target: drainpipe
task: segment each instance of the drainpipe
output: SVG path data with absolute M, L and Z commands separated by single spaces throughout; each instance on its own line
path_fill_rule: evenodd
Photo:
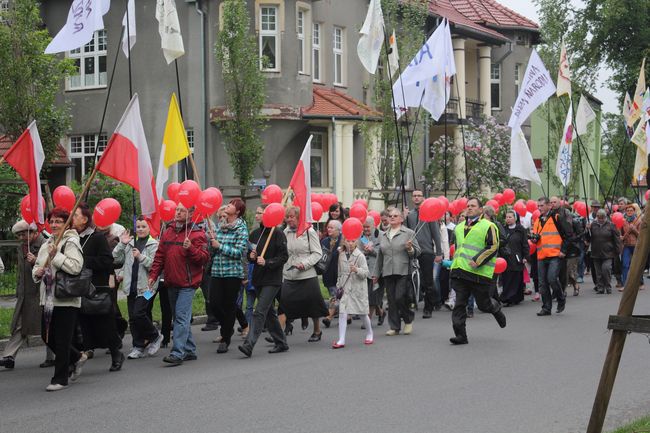
M 336 140 L 336 119 L 333 115 L 331 119 L 333 125 L 332 130 L 332 182 L 333 186 L 334 194 L 336 194 L 336 179 L 337 173 Z
M 206 57 L 205 52 L 206 48 L 205 35 L 206 37 L 205 26 L 205 13 L 202 9 L 202 0 L 197 0 L 195 5 L 197 14 L 200 16 L 201 51 L 201 87 L 202 91 L 201 96 L 202 123 L 203 133 L 203 156 L 202 154 L 204 172 L 201 173 L 201 177 L 207 185 L 207 181 L 206 176 L 208 171 L 207 168 L 207 137 L 209 125 L 208 119 L 207 96 L 206 69 Z

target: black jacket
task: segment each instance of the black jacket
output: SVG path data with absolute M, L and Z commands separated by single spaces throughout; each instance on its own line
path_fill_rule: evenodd
M 503 235 L 509 251 L 509 255 L 505 258 L 508 266 L 506 271 L 522 271 L 524 267 L 523 259 L 529 260 L 529 253 L 530 249 L 528 244 L 526 231 L 521 224 L 516 224 L 513 229 L 506 227 L 504 228 Z
M 82 247 L 84 260 L 84 267 L 93 271 L 92 283 L 96 288 L 106 290 L 108 289 L 109 276 L 113 271 L 113 259 L 112 252 L 104 235 L 95 231 L 87 235 L 88 228 L 80 234 L 80 243 Z
M 600 225 L 596 219 L 591 224 L 590 228 L 587 232 L 587 238 L 591 243 L 591 257 L 595 259 L 613 259 L 621 250 L 621 245 L 620 234 L 617 228 L 609 221 L 605 221 L 605 224 Z
M 260 289 L 265 286 L 282 286 L 282 275 L 283 267 L 288 259 L 287 242 L 286 237 L 282 230 L 276 228 L 272 235 L 267 249 L 265 253 L 265 266 L 254 265 L 252 275 L 252 284 L 256 289 Z M 271 229 L 265 229 L 259 228 L 250 233 L 249 240 L 252 244 L 256 244 L 256 251 L 258 255 L 261 255 L 269 235 Z M 256 261 L 251 260 L 249 255 L 249 261 L 255 263 Z

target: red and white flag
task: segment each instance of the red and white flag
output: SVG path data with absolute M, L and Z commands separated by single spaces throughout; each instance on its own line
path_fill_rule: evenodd
M 311 226 L 313 221 L 311 203 L 311 181 L 310 170 L 311 142 L 314 135 L 310 135 L 289 185 L 294 194 L 294 199 L 293 204 L 300 209 L 300 216 L 296 236 L 300 236 Z
M 44 213 L 42 196 L 40 184 L 40 173 L 45 157 L 35 120 L 33 121 L 8 151 L 4 154 L 4 160 L 13 167 L 24 181 L 28 184 L 30 199 L 30 207 L 34 221 L 40 224 L 44 224 Z
M 119 181 L 128 184 L 140 193 L 140 201 L 142 214 L 149 219 L 152 235 L 156 237 L 160 226 L 157 215 L 158 203 L 150 155 L 141 119 L 138 95 L 135 93 L 129 104 L 97 165 L 98 171 Z

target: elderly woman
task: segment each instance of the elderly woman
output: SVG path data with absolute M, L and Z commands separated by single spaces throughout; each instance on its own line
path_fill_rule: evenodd
M 625 208 L 625 221 L 621 231 L 621 240 L 623 244 L 622 259 L 622 283 L 625 285 L 635 247 L 638 241 L 642 219 L 640 208 L 636 203 L 628 204 Z M 641 277 L 641 289 L 643 289 L 643 277 Z M 623 286 L 618 290 L 623 292 Z
M 363 225 L 363 232 L 357 243 L 359 249 L 365 257 L 367 264 L 369 270 L 374 269 L 376 258 L 380 248 L 379 230 L 375 228 L 373 216 L 368 216 Z M 368 289 L 369 317 L 371 320 L 374 311 L 378 319 L 378 327 L 383 324 L 386 314 L 383 310 L 383 283 L 381 280 L 377 285 L 373 284 L 372 279 L 368 277 Z
M 55 246 L 55 240 L 60 236 L 69 217 L 69 212 L 62 208 L 55 208 L 47 215 L 53 236 L 44 243 L 39 250 L 32 272 L 33 281 L 40 283 L 40 304 L 43 308 L 41 330 L 43 339 L 47 345 L 56 355 L 54 375 L 45 390 L 50 391 L 56 391 L 66 388 L 68 384 L 70 369 L 74 369 L 69 379 L 76 380 L 81 372 L 81 368 L 87 359 L 86 355 L 78 351 L 72 344 L 79 309 L 81 305 L 81 297 L 72 297 L 60 298 L 55 296 L 57 273 L 62 271 L 72 275 L 79 275 L 83 267 L 84 260 L 78 234 L 75 230 L 66 230 L 63 234 L 59 243 Z
M 591 255 L 594 271 L 594 280 L 596 284 L 595 290 L 600 294 L 611 294 L 611 281 L 612 263 L 615 256 L 619 254 L 621 243 L 620 235 L 617 229 L 612 222 L 607 219 L 607 212 L 603 209 L 598 209 L 595 220 L 588 225 L 587 238 L 591 245 Z
M 402 213 L 392 206 L 389 210 L 389 229 L 380 235 L 380 246 L 372 276 L 373 284 L 377 283 L 380 277 L 383 277 L 388 296 L 389 309 L 388 314 L 390 328 L 385 335 L 392 336 L 400 333 L 402 320 L 404 324 L 403 334 L 410 335 L 413 328 L 414 313 L 410 305 L 415 301 L 410 279 L 410 261 L 419 255 L 420 249 L 413 231 L 402 225 L 403 221 Z
M 221 222 L 215 235 L 210 241 L 210 245 L 215 254 L 212 260 L 210 299 L 215 316 L 219 321 L 221 325 L 220 331 L 221 337 L 217 353 L 226 353 L 230 344 L 236 318 L 237 306 L 236 302 L 241 287 L 244 274 L 242 259 L 246 257 L 248 242 L 248 231 L 244 219 L 246 207 L 241 199 L 235 197 L 225 208 L 225 220 Z
M 284 264 L 283 274 L 284 281 L 281 290 L 281 307 L 283 312 L 288 320 L 311 316 L 313 324 L 313 332 L 308 341 L 316 342 L 321 340 L 322 334 L 318 318 L 326 316 L 328 312 L 320 290 L 320 286 L 314 265 L 322 258 L 322 251 L 317 232 L 311 227 L 304 231 L 298 236 L 298 226 L 300 209 L 292 206 L 287 208 L 285 215 L 287 226 L 284 231 L 287 241 L 288 261 Z M 286 351 L 289 347 L 282 347 L 277 345 L 272 349 L 273 353 Z
M 341 222 L 337 220 L 330 220 L 326 226 L 327 236 L 321 242 L 321 247 L 324 255 L 328 256 L 327 265 L 322 274 L 323 283 L 330 295 L 329 306 L 329 313 L 327 317 L 323 319 L 323 323 L 328 329 L 335 314 L 338 304 L 336 297 L 336 293 L 338 273 L 338 264 L 339 248 L 342 238 L 341 234 L 342 226 Z
M 95 227 L 92 221 L 92 213 L 87 204 L 81 202 L 73 217 L 73 226 L 79 234 L 79 241 L 82 247 L 85 267 L 93 271 L 92 282 L 97 292 L 110 292 L 109 277 L 113 271 L 113 256 L 106 237 L 102 234 L 95 231 Z M 83 339 L 83 346 L 85 350 L 93 350 L 99 348 L 109 348 L 112 362 L 109 371 L 113 372 L 121 369 L 125 358 L 120 349 L 122 343 L 117 330 L 112 300 L 108 299 L 110 306 L 107 313 L 84 311 L 83 304 L 79 318 Z

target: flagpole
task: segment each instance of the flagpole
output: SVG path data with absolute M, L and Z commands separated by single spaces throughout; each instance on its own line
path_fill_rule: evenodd
M 262 251 L 259 257 L 265 258 L 264 257 L 270 242 L 271 238 L 273 235 L 276 228 L 276 226 L 273 226 L 268 236 Z M 289 195 L 293 188 L 289 187 L 288 186 L 287 190 L 284 195 L 281 203 L 283 207 L 284 207 L 288 199 Z M 310 196 L 305 199 L 310 200 Z
M 448 183 L 448 166 L 447 168 L 448 160 L 448 133 L 447 126 L 448 128 L 447 115 L 447 104 L 445 104 L 444 119 L 444 132 L 445 136 L 444 151 L 444 155 L 443 159 L 444 163 L 444 196 L 447 197 Z M 445 101 L 447 101 L 447 87 L 445 84 Z
M 547 101 L 547 165 L 546 169 L 547 179 L 547 190 L 550 195 L 550 112 L 551 108 L 550 105 L 550 101 Z
M 468 198 L 471 195 L 470 183 L 469 179 L 468 166 L 467 154 L 465 140 L 465 135 L 463 122 L 464 118 L 462 114 L 461 107 L 461 101 L 458 81 L 456 78 L 455 81 L 457 89 L 458 99 L 459 123 L 461 128 L 461 132 L 463 144 L 463 150 L 465 170 L 466 185 L 465 185 Z
M 126 4 L 126 13 L 127 21 L 126 25 L 127 41 L 128 62 L 129 94 L 129 101 L 133 98 L 132 79 L 131 49 L 130 32 L 130 23 L 129 8 L 128 6 L 129 0 L 125 0 Z M 136 227 L 137 216 L 136 213 L 136 205 L 135 188 L 132 188 L 132 207 L 133 227 L 135 233 Z

